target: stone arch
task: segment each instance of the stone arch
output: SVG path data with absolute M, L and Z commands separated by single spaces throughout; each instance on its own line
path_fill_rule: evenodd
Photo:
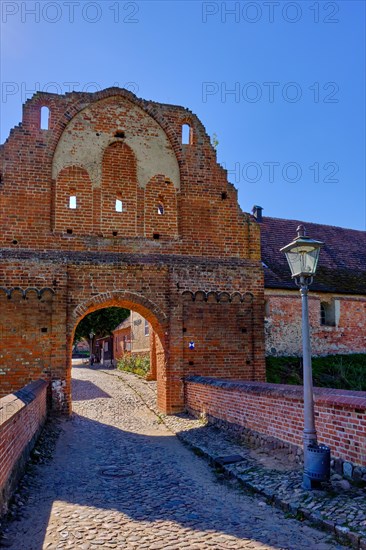
M 105 148 L 117 139 L 129 145 L 136 157 L 137 173 L 137 178 L 141 187 L 145 188 L 149 180 L 157 173 L 164 173 L 170 178 L 176 188 L 180 189 L 180 174 L 179 161 L 176 150 L 168 135 L 169 125 L 162 126 L 156 118 L 156 113 L 147 112 L 146 106 L 142 105 L 121 93 L 117 93 L 98 97 L 90 93 L 89 102 L 84 102 L 79 110 L 69 117 L 62 133 L 58 135 L 57 143 L 53 144 L 52 175 L 54 180 L 68 157 L 72 156 L 77 164 L 87 167 L 94 186 L 100 186 L 100 167 Z M 82 139 L 78 138 L 82 133 Z M 164 155 L 160 154 L 163 149 Z
M 154 302 L 140 294 L 128 291 L 111 291 L 99 294 L 79 304 L 73 311 L 68 322 L 69 332 L 71 328 L 73 334 L 77 324 L 88 314 L 99 309 L 115 306 L 135 310 L 148 320 L 161 339 L 164 339 L 164 331 L 167 327 L 168 317 Z
M 137 106 L 152 118 L 162 129 L 166 135 L 175 154 L 179 164 L 184 162 L 184 156 L 182 151 L 181 136 L 181 124 L 188 123 L 194 130 L 194 136 L 198 133 L 203 140 L 208 145 L 213 159 L 216 159 L 216 153 L 201 121 L 186 109 L 181 106 L 182 115 L 177 127 L 175 128 L 169 116 L 166 117 L 156 109 L 156 104 L 139 98 L 135 94 L 128 90 L 121 88 L 112 87 L 92 93 L 84 92 L 72 92 L 67 95 L 67 109 L 60 110 L 58 103 L 57 105 L 58 95 L 44 92 L 38 92 L 25 104 L 23 122 L 24 127 L 34 126 L 34 120 L 33 106 L 37 104 L 39 107 L 43 105 L 50 107 L 52 116 L 52 134 L 48 139 L 48 147 L 45 156 L 52 159 L 59 141 L 64 131 L 71 120 L 79 113 L 91 104 L 112 97 L 119 97 L 129 101 L 133 105 Z M 35 127 L 39 127 L 39 123 L 37 119 Z
M 57 408 L 66 412 L 71 412 L 71 370 L 72 346 L 74 334 L 77 326 L 80 321 L 89 314 L 97 310 L 109 307 L 120 307 L 132 310 L 138 312 L 148 321 L 154 332 L 154 347 L 150 350 L 151 362 L 151 373 L 157 376 L 157 402 L 159 407 L 164 409 L 164 401 L 166 394 L 166 369 L 168 358 L 168 319 L 166 314 L 153 302 L 149 299 L 137 293 L 126 291 L 113 291 L 96 295 L 78 305 L 73 311 L 70 316 L 67 328 L 68 335 L 67 342 L 67 369 L 66 379 L 62 380 L 56 380 L 52 387 L 53 401 L 57 403 Z

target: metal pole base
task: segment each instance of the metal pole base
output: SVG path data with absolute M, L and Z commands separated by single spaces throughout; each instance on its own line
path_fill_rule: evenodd
M 321 482 L 317 480 L 311 478 L 306 474 L 304 472 L 303 476 L 303 480 L 302 487 L 306 490 L 318 489 L 321 488 Z

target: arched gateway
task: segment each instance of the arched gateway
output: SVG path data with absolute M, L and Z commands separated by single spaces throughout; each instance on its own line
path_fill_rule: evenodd
M 33 379 L 42 378 L 51 381 L 53 407 L 66 412 L 70 410 L 71 347 L 74 330 L 81 318 L 96 309 L 116 305 L 138 311 L 152 324 L 160 351 L 157 367 L 158 401 L 161 410 L 171 414 L 184 408 L 183 377 L 193 374 L 264 381 L 263 326 L 263 279 L 258 225 L 238 207 L 236 190 L 227 180 L 226 171 L 217 164 L 215 151 L 200 121 L 188 109 L 141 100 L 124 89 L 112 88 L 94 94 L 74 92 L 63 96 L 39 92 L 24 105 L 22 123 L 12 130 L 6 143 L 1 146 L 0 191 L 0 257 L 0 378 L 1 396 L 18 389 Z M 41 129 L 41 109 L 49 108 L 48 129 Z

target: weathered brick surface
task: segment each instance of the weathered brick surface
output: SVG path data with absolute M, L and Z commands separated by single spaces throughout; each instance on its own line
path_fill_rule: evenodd
M 72 339 L 77 323 L 87 314 L 102 307 L 119 306 L 137 311 L 149 321 L 155 334 L 152 374 L 156 369 L 159 407 L 166 412 L 180 411 L 184 404 L 182 379 L 185 374 L 197 373 L 264 381 L 263 286 L 258 225 L 239 209 L 236 190 L 227 180 L 226 172 L 216 163 L 216 154 L 200 121 L 187 109 L 138 99 L 129 92 L 115 88 L 92 94 L 74 92 L 63 96 L 39 92 L 24 105 L 22 123 L 11 131 L 9 138 L 0 149 L 1 168 L 0 201 L 0 274 L 1 396 L 6 394 L 39 377 L 52 381 L 54 407 L 64 411 L 70 411 L 70 380 Z M 50 108 L 49 130 L 40 130 L 40 110 L 43 105 Z M 183 145 L 181 137 L 184 122 L 191 126 L 191 144 Z M 76 208 L 69 208 L 70 196 L 76 196 Z M 116 200 L 122 201 L 122 212 L 116 211 Z M 194 353 L 187 347 L 191 340 L 195 342 Z M 30 287 L 36 288 L 34 292 L 23 292 Z M 163 215 L 157 210 L 163 205 Z
M 199 377 L 191 377 L 186 379 L 185 388 L 186 405 L 190 410 L 217 418 L 281 440 L 291 444 L 302 446 L 303 419 L 303 406 L 302 387 L 251 382 L 246 382 Z M 314 388 L 316 426 L 319 442 L 330 446 L 332 455 L 361 466 L 366 466 L 366 392 L 356 392 L 334 389 Z
M 301 355 L 301 301 L 299 291 L 291 277 L 287 261 L 280 248 L 292 241 L 300 224 L 306 227 L 306 234 L 324 243 L 321 250 L 316 275 L 309 289 L 309 308 L 312 336 L 312 354 L 321 355 L 343 353 L 366 353 L 366 232 L 296 220 L 291 220 L 263 217 L 258 224 L 261 229 L 262 258 L 264 267 L 264 276 L 266 308 L 266 354 L 271 355 Z M 326 324 L 321 325 L 321 304 L 328 312 L 323 320 Z
M 311 337 L 312 355 L 342 354 L 353 353 L 366 353 L 366 297 L 361 295 L 326 294 L 312 291 L 310 286 L 309 299 L 309 314 Z M 265 299 L 268 303 L 266 308 L 265 331 L 266 336 L 265 341 L 267 355 L 302 355 L 301 316 L 301 299 L 299 291 L 265 289 Z M 321 303 L 328 303 L 332 300 L 337 300 L 339 304 L 339 315 L 337 315 L 337 321 L 333 326 L 321 325 L 320 309 Z
M 8 500 L 17 482 L 34 443 L 36 437 L 46 418 L 47 405 L 46 401 L 47 391 L 47 383 L 40 380 L 31 383 L 14 394 L 10 394 L 0 399 L 0 514 L 5 511 Z

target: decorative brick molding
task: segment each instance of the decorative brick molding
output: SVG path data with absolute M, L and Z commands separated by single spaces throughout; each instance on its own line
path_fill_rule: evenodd
M 243 293 L 237 292 L 231 293 L 224 291 L 209 291 L 199 290 L 194 292 L 189 290 L 185 290 L 182 294 L 183 297 L 190 299 L 194 302 L 196 301 L 213 302 L 228 302 L 241 303 L 245 302 L 250 303 L 253 301 L 253 294 L 249 292 Z
M 41 299 L 46 292 L 48 292 L 51 294 L 55 294 L 55 291 L 51 288 L 47 288 L 49 287 L 39 289 L 34 287 L 30 287 L 23 289 L 20 287 L 16 287 L 10 288 L 0 287 L 0 291 L 4 292 L 8 299 L 11 299 L 15 293 L 19 293 L 22 298 L 25 299 L 32 293 L 36 295 L 39 300 Z
M 238 381 L 196 376 L 190 376 L 185 379 L 185 396 L 187 408 L 197 414 L 203 414 L 236 426 L 243 434 L 242 427 L 255 437 L 257 433 L 272 438 L 272 444 L 279 440 L 291 446 L 302 447 L 303 413 L 302 386 L 279 385 L 264 383 Z M 314 388 L 316 424 L 319 442 L 330 446 L 332 455 L 339 464 L 339 459 L 360 468 L 366 467 L 366 392 L 359 392 L 322 388 Z
M 0 514 L 6 512 L 8 502 L 23 472 L 25 464 L 40 432 L 46 419 L 47 405 L 47 383 L 42 380 L 32 382 L 17 392 L 0 398 Z

